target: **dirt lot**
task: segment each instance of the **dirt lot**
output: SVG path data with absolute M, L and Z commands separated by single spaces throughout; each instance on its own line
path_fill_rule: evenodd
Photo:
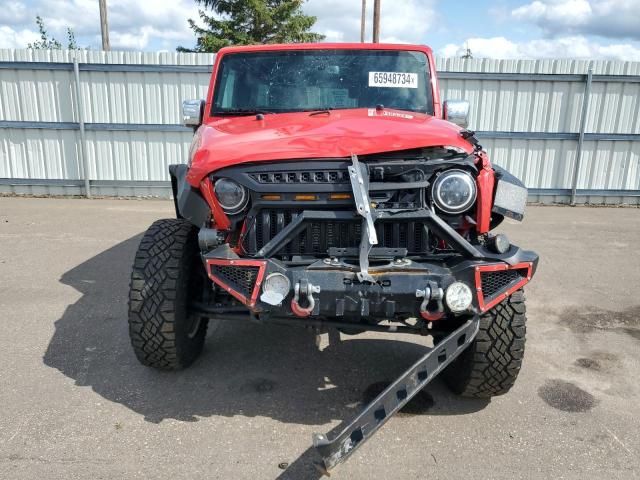
M 169 201 L 84 200 L 0 198 L 0 479 L 138 478 L 303 479 L 319 477 L 312 465 L 311 432 L 326 432 L 354 414 L 376 383 L 392 379 L 422 354 L 421 339 L 367 334 L 344 338 L 321 351 L 315 347 L 314 335 L 308 330 L 229 322 L 212 325 L 203 356 L 189 371 L 165 374 L 139 366 L 129 346 L 126 322 L 126 300 L 130 264 L 140 235 L 153 220 L 172 215 Z M 404 478 L 489 478 L 640 478 L 640 274 L 640 209 L 530 207 L 524 224 L 503 227 L 514 242 L 538 251 L 541 257 L 538 275 L 528 289 L 529 329 L 525 366 L 512 393 L 488 402 L 455 398 L 437 379 L 407 413 L 396 416 L 346 464 L 335 469 L 332 477 L 353 479 Z

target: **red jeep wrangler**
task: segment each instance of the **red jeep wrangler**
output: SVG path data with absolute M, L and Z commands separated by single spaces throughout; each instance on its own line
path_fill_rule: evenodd
M 188 101 L 183 104 L 184 123 L 196 129 L 187 164 L 169 166 L 177 219 L 158 220 L 146 231 L 135 257 L 130 289 L 129 326 L 134 351 L 143 364 L 161 369 L 179 369 L 192 363 L 203 349 L 208 319 L 242 318 L 259 322 L 336 328 L 348 335 L 369 330 L 433 335 L 434 346 L 330 441 L 324 434 L 313 437 L 327 469 L 343 460 L 441 371 L 452 390 L 466 396 L 486 397 L 506 393 L 517 379 L 525 344 L 525 308 L 522 287 L 533 277 L 539 257 L 510 243 L 505 235 L 489 233 L 507 216 L 521 221 L 528 192 L 521 182 L 491 162 L 472 131 L 466 130 L 467 101 L 441 101 L 432 50 L 424 46 L 369 44 L 290 44 L 224 48 L 217 54 L 206 101 Z

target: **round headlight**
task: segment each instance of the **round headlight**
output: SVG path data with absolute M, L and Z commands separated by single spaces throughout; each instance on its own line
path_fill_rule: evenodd
M 219 178 L 214 185 L 214 191 L 220 205 L 227 214 L 234 214 L 238 213 L 244 209 L 248 202 L 248 197 L 246 189 L 235 181 L 225 178 Z
M 452 312 L 457 313 L 467 310 L 470 306 L 472 302 L 472 293 L 470 288 L 465 284 L 461 282 L 453 282 L 447 289 L 445 295 L 445 300 L 449 308 Z
M 454 214 L 462 213 L 470 208 L 474 203 L 476 199 L 477 191 L 475 182 L 472 176 L 467 172 L 462 170 L 455 169 L 446 171 L 438 176 L 433 185 L 433 199 L 437 207 L 445 213 Z

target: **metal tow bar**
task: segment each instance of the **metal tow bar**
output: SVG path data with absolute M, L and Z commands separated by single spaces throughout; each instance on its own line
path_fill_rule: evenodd
M 464 324 L 441 341 L 432 349 L 415 363 L 373 400 L 362 412 L 333 439 L 329 440 L 326 435 L 318 434 L 313 434 L 313 444 L 322 456 L 324 473 L 328 474 L 329 470 L 347 459 L 354 451 L 368 440 L 388 419 L 396 413 L 461 353 L 467 348 L 478 332 L 479 326 L 479 317 L 475 317 Z

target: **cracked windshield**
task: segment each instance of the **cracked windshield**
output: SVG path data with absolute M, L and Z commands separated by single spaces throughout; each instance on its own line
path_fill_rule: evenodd
M 433 109 L 427 57 L 421 52 L 401 51 L 344 50 L 306 50 L 300 51 L 259 52 L 231 54 L 224 57 L 221 63 L 213 104 L 213 115 L 233 115 L 356 108 L 374 108 L 379 105 L 389 108 L 432 114 Z

